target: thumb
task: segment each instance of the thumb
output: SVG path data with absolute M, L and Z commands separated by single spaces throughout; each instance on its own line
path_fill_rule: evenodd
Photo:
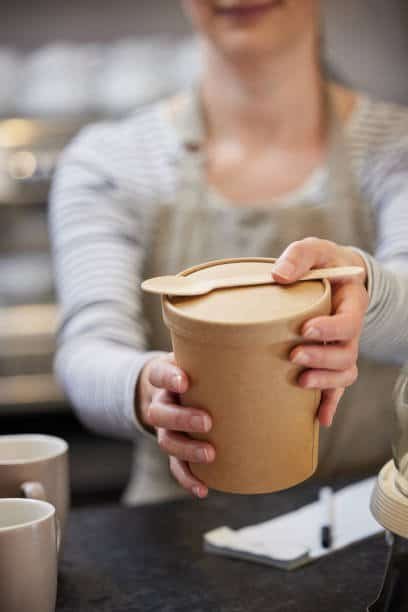
M 316 238 L 307 238 L 300 241 L 294 242 L 288 246 L 276 262 L 272 273 L 275 280 L 283 284 L 295 282 L 312 269 L 318 267 L 326 267 L 336 261 L 337 249 L 337 245 L 329 241 Z

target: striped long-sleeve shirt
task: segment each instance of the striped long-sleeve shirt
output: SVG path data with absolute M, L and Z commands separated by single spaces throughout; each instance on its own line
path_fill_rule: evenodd
M 84 422 L 90 427 L 103 433 L 127 437 L 135 436 L 138 426 L 135 415 L 135 390 L 141 369 L 157 347 L 148 347 L 139 287 L 144 260 L 149 254 L 148 219 L 157 201 L 175 201 L 179 179 L 174 162 L 181 146 L 173 127 L 158 105 L 118 122 L 104 123 L 87 128 L 76 138 L 63 155 L 54 183 L 51 198 L 50 225 L 62 319 L 56 363 L 59 379 Z M 370 357 L 397 362 L 408 360 L 408 110 L 388 104 L 378 103 L 361 96 L 356 109 L 346 125 L 353 167 L 363 195 L 371 204 L 377 227 L 377 244 L 374 258 L 368 255 L 370 303 L 360 349 Z M 324 169 L 319 169 L 296 194 L 296 200 L 325 202 Z

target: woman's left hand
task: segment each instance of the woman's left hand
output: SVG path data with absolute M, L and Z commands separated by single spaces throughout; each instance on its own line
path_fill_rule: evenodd
M 299 383 L 302 387 L 322 390 L 322 397 L 318 415 L 320 423 L 327 427 L 331 425 L 340 399 L 345 389 L 356 381 L 358 374 L 357 364 L 360 337 L 368 304 L 368 294 L 365 287 L 367 275 L 365 261 L 357 252 L 348 247 L 340 246 L 332 242 L 315 238 L 307 238 L 290 245 L 276 262 L 273 275 L 276 281 L 282 284 L 286 284 L 296 281 L 313 268 L 319 268 L 345 266 L 360 266 L 365 270 L 365 274 L 351 279 L 332 282 L 332 316 L 320 316 L 306 322 L 301 331 L 308 344 L 297 346 L 290 355 L 291 361 L 306 368 L 299 377 Z

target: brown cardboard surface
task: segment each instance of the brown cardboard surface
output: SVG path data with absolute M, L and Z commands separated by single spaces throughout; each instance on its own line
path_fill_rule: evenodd
M 320 400 L 320 392 L 300 388 L 296 383 L 300 368 L 287 360 L 290 350 L 300 341 L 299 330 L 305 321 L 320 314 L 329 314 L 331 307 L 330 286 L 327 280 L 296 284 L 289 287 L 270 285 L 217 290 L 205 296 L 192 298 L 162 298 L 164 320 L 170 329 L 177 364 L 190 376 L 190 389 L 182 397 L 182 404 L 204 408 L 212 415 L 214 424 L 211 434 L 201 437 L 214 444 L 218 456 L 212 465 L 191 464 L 192 472 L 211 488 L 229 492 L 250 494 L 272 492 L 293 486 L 311 476 L 317 466 L 318 440 L 318 427 L 316 413 Z M 230 275 L 262 271 L 270 267 L 274 260 L 254 258 L 209 263 L 182 273 L 203 275 L 220 274 Z

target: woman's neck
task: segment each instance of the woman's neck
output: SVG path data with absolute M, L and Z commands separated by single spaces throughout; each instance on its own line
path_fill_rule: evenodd
M 224 57 L 212 48 L 206 48 L 205 52 L 207 61 L 201 91 L 208 138 L 226 141 L 232 140 L 253 145 L 257 142 L 260 146 L 267 140 L 288 148 L 297 147 L 321 140 L 324 136 L 326 124 L 323 91 L 323 78 L 316 57 L 315 44 L 309 40 L 306 45 L 300 45 L 284 57 L 256 59 L 256 61 L 246 60 L 234 63 Z

